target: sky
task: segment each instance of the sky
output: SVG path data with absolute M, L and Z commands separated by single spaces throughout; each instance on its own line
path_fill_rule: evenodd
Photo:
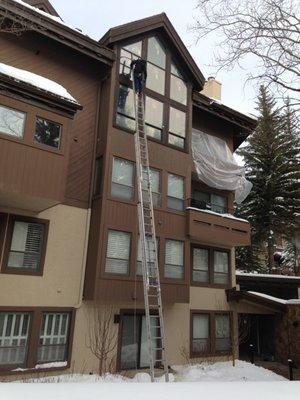
M 80 29 L 85 33 L 97 40 L 101 38 L 109 28 L 142 18 L 163 12 L 165 12 L 198 65 L 201 71 L 205 77 L 214 76 L 222 83 L 222 102 L 227 105 L 245 113 L 251 114 L 255 113 L 255 100 L 257 88 L 252 85 L 245 85 L 248 69 L 235 68 L 231 71 L 221 71 L 216 74 L 216 68 L 212 67 L 213 61 L 213 55 L 218 49 L 213 38 L 209 39 L 203 39 L 197 43 L 195 34 L 188 29 L 194 22 L 199 12 L 196 8 L 196 0 L 80 0 L 50 0 L 52 4 L 65 22 L 74 26 Z M 247 68 L 255 68 L 253 61 L 248 62 Z

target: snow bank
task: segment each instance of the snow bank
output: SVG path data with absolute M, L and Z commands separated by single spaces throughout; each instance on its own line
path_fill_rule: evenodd
M 245 219 L 239 218 L 234 216 L 234 215 L 226 213 L 218 213 L 210 210 L 197 208 L 195 207 L 187 207 L 186 210 L 191 210 L 200 211 L 206 213 L 215 215 L 220 217 L 232 219 L 244 222 L 249 222 Z
M 1 63 L 0 64 L 0 73 L 9 76 L 17 81 L 21 81 L 44 91 L 49 92 L 61 98 L 66 99 L 73 102 L 79 104 L 64 87 L 57 83 L 51 80 L 31 72 Z

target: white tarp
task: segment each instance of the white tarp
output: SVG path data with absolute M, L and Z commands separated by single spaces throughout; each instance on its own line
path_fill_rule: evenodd
M 235 191 L 235 201 L 240 204 L 248 195 L 253 187 L 252 183 L 247 180 L 246 181 L 244 168 L 238 165 L 225 141 L 197 130 L 193 130 L 192 137 L 192 152 L 195 165 L 198 176 L 201 181 L 210 186 L 219 189 L 231 191 Z

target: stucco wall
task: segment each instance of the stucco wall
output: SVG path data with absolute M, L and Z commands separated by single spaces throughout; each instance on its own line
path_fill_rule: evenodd
M 89 210 L 63 205 L 59 205 L 40 213 L 35 217 L 50 220 L 43 276 L 31 276 L 7 274 L 1 274 L 0 285 L 0 306 L 43 306 L 76 307 L 82 298 L 80 294 L 83 276 L 85 250 L 86 244 L 89 220 Z

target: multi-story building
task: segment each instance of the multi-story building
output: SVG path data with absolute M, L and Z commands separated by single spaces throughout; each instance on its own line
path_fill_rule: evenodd
M 137 213 L 137 196 L 135 171 L 134 133 L 135 127 L 132 84 L 128 76 L 130 60 L 141 57 L 147 60 L 148 76 L 145 94 L 146 119 L 164 312 L 168 363 L 182 363 L 191 358 L 227 359 L 237 354 L 237 314 L 235 305 L 227 302 L 226 290 L 235 286 L 235 246 L 250 244 L 250 231 L 248 222 L 228 216 L 233 210 L 233 193 L 206 186 L 199 180 L 194 166 L 191 145 L 192 130 L 197 130 L 222 139 L 233 152 L 255 127 L 255 120 L 226 106 L 219 101 L 221 86 L 214 78 L 205 79 L 166 15 L 161 14 L 110 29 L 99 42 L 64 24 L 48 1 L 25 1 L 7 0 L 0 3 L 1 26 L 0 41 L 0 248 L 1 252 L 0 295 L 0 367 L 4 372 L 68 370 L 89 372 L 98 370 L 101 363 L 117 371 L 147 367 L 148 362 L 146 342 Z

